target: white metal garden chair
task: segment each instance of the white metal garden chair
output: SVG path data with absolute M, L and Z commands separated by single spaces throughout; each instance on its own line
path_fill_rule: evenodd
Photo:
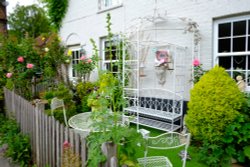
M 51 102 L 51 113 L 53 117 L 54 115 L 54 110 L 59 109 L 57 108 L 62 108 L 64 116 L 64 121 L 66 126 L 68 127 L 67 117 L 66 113 L 66 109 L 65 108 L 63 99 L 59 99 L 56 97 L 52 99 Z
M 172 163 L 171 163 L 167 157 L 163 156 L 153 156 L 147 157 L 148 152 L 148 148 L 155 149 L 167 150 L 177 148 L 184 147 L 184 154 L 182 158 L 183 163 L 182 166 L 182 167 L 186 167 L 187 151 L 189 145 L 190 139 L 190 134 L 183 134 L 175 132 L 168 132 L 155 137 L 150 137 L 146 138 L 147 142 L 146 145 L 145 154 L 143 158 L 138 158 L 139 165 L 142 167 L 173 167 Z

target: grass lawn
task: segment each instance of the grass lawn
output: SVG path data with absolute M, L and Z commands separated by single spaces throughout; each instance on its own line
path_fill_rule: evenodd
M 179 152 L 184 149 L 184 147 L 182 148 L 175 149 L 163 150 L 149 149 L 148 152 L 148 156 L 152 156 L 156 155 L 159 156 L 159 155 L 163 156 L 167 156 L 173 165 L 173 167 L 182 167 L 182 163 L 181 159 L 178 155 Z M 199 160 L 197 155 L 197 151 L 195 147 L 189 146 L 188 153 L 190 154 L 191 160 L 187 160 L 187 162 L 186 167 L 209 167 L 206 165 L 202 164 Z M 156 136 L 161 134 L 165 132 L 158 130 L 146 127 L 141 127 L 140 125 L 140 128 L 146 129 L 150 131 L 150 136 Z M 138 153 L 136 154 L 136 158 L 143 157 L 144 155 L 144 154 L 143 150 L 138 150 Z M 130 126 L 136 128 L 135 124 Z

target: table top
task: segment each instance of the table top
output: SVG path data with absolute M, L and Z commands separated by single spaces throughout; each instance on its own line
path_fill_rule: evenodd
M 91 128 L 91 126 L 93 122 L 90 116 L 91 116 L 91 112 L 83 112 L 85 113 L 81 113 L 73 116 L 68 120 L 68 125 L 74 129 L 82 132 L 91 132 L 89 131 L 95 132 L 99 132 L 99 130 L 95 129 L 94 130 L 92 126 Z M 125 118 L 121 118 L 121 120 L 117 122 L 115 122 L 121 125 L 125 125 L 124 124 L 122 120 L 123 119 Z M 114 122 L 110 122 L 111 127 L 112 126 Z
M 90 117 L 91 113 L 92 112 L 86 112 L 82 113 L 72 116 L 68 121 L 69 126 L 73 128 L 78 130 L 90 132 L 91 131 L 91 127 L 92 121 Z

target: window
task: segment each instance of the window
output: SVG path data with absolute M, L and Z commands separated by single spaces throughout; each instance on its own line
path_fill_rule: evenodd
M 80 47 L 78 48 L 72 49 L 72 55 L 71 68 L 69 69 L 71 69 L 70 73 L 71 77 L 77 77 L 77 73 L 75 69 L 74 71 L 74 68 L 73 68 L 75 64 L 78 64 L 81 56 L 81 52 L 80 54 L 81 50 Z
M 231 77 L 235 79 L 238 74 L 242 76 L 247 84 L 247 91 L 250 91 L 250 15 L 244 16 L 218 20 L 214 21 L 214 40 L 215 38 L 214 47 L 215 63 L 225 68 L 228 73 Z
M 108 70 L 112 72 L 113 73 L 118 73 L 119 69 L 119 65 L 118 63 L 119 59 L 122 59 L 121 54 L 122 56 L 122 50 L 121 48 L 118 40 L 114 40 L 110 42 L 105 38 L 102 38 L 101 41 L 101 47 L 102 65 L 102 69 L 104 70 Z
M 122 2 L 122 0 L 99 0 L 99 10 L 104 10 L 117 7 L 120 6 L 121 6 Z

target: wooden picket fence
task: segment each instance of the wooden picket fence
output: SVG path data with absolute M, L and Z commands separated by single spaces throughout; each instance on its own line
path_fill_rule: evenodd
M 75 167 L 74 162 L 71 161 L 75 158 L 68 158 L 66 161 L 67 163 L 65 164 L 65 159 L 63 159 L 63 144 L 66 140 L 69 142 L 75 157 L 80 157 L 82 167 L 86 165 L 87 153 L 86 140 L 80 137 L 73 129 L 66 127 L 58 122 L 54 117 L 49 116 L 44 113 L 44 104 L 40 103 L 33 104 L 20 96 L 9 90 L 4 87 L 5 102 L 6 114 L 10 117 L 14 117 L 20 125 L 21 131 L 22 133 L 26 134 L 30 137 L 31 143 L 32 155 L 35 162 L 38 167 L 45 167 L 46 165 L 50 167 Z M 115 165 L 110 165 L 110 160 L 108 157 L 108 161 L 100 166 L 106 167 L 117 166 Z M 109 153 L 110 147 L 105 148 Z

